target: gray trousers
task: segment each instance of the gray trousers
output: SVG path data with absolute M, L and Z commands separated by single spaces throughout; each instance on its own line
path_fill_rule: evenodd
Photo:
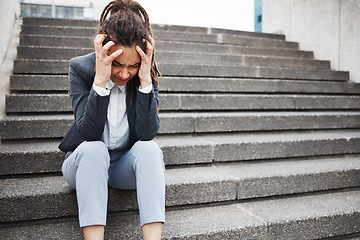
M 95 225 L 106 225 L 106 220 L 108 196 L 108 187 L 128 190 L 133 189 L 137 189 L 137 198 L 139 209 L 141 226 L 148 223 L 155 222 L 165 222 L 165 171 L 162 152 L 156 143 L 152 141 L 139 141 L 134 144 L 130 150 L 117 150 L 109 151 L 104 143 L 100 141 L 84 142 L 77 147 L 74 152 L 69 152 L 62 166 L 62 172 L 65 179 L 76 192 L 78 204 L 80 227 Z

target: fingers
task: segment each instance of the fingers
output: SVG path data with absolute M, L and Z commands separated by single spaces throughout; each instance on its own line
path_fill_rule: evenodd
M 147 48 L 146 49 L 146 54 L 150 59 L 152 54 L 153 54 L 153 50 L 155 49 L 155 42 L 153 38 L 149 35 L 147 40 L 146 41 Z
M 94 41 L 94 45 L 97 58 L 102 60 L 105 64 L 109 64 L 115 59 L 123 53 L 123 49 L 120 49 L 116 51 L 109 55 L 108 56 L 110 49 L 116 44 L 112 41 L 108 41 L 105 45 L 103 45 L 103 41 L 105 40 L 107 36 L 104 34 L 98 34 L 95 39 Z
M 106 36 L 105 34 L 98 34 L 95 39 L 94 42 L 94 46 L 96 53 L 101 53 L 102 48 L 103 46 L 102 47 L 102 42 L 105 40 Z
M 140 56 L 141 60 L 144 60 L 147 56 L 146 55 L 141 48 L 137 45 L 136 46 L 136 50 Z
M 146 42 L 146 54 L 137 44 L 136 49 L 140 56 L 142 60 L 147 62 L 147 61 L 151 60 L 153 52 L 155 47 L 155 43 L 154 39 L 150 36 L 148 36 L 148 39 L 145 39 L 142 41 Z
M 115 52 L 108 56 L 112 63 L 113 59 L 114 60 L 123 53 L 123 49 L 120 49 L 116 51 Z

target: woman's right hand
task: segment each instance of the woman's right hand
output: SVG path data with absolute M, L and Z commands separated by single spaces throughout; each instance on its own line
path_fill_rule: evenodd
M 111 47 L 115 45 L 116 44 L 112 41 L 107 42 L 103 47 L 102 42 L 105 40 L 106 36 L 105 34 L 98 34 L 95 39 L 94 42 L 95 51 L 96 59 L 96 70 L 95 75 L 94 84 L 100 87 L 106 88 L 106 82 L 110 79 L 111 75 L 111 69 L 113 60 L 117 58 L 123 51 L 121 48 L 110 55 L 108 55 L 108 53 Z

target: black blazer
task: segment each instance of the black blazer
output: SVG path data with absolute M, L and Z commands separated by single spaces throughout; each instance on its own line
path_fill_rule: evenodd
M 89 54 L 71 59 L 69 66 L 69 93 L 75 118 L 74 122 L 70 126 L 59 146 L 59 149 L 65 152 L 70 151 L 74 151 L 78 145 L 85 141 L 100 141 L 104 130 L 104 126 L 107 118 L 107 112 L 110 96 L 101 96 L 96 93 L 92 87 L 95 75 L 95 52 Z M 153 78 L 153 89 L 150 93 L 146 94 L 136 90 L 130 105 L 131 91 L 131 85 L 129 84 L 133 79 L 127 83 L 126 98 L 126 102 L 127 114 L 130 131 L 130 140 L 133 145 L 137 140 L 147 141 L 152 140 L 158 132 L 159 126 L 159 120 L 157 108 L 159 104 L 158 99 L 158 87 L 156 82 Z

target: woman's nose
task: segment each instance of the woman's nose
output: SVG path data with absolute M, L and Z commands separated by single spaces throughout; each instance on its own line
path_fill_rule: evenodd
M 129 76 L 129 72 L 125 70 L 123 70 L 119 72 L 119 76 L 124 79 L 127 79 Z

